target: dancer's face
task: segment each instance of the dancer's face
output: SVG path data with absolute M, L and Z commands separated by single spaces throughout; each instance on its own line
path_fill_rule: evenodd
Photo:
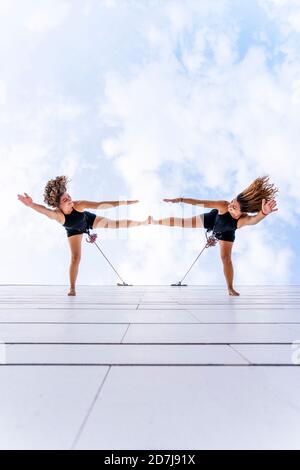
M 73 206 L 73 202 L 71 196 L 66 192 L 61 196 L 60 200 L 60 204 L 59 207 L 64 213 L 68 213 L 71 209 Z
M 241 215 L 242 213 L 240 209 L 240 206 L 239 202 L 235 199 L 233 199 L 228 205 L 228 211 L 231 215 L 234 218 L 238 219 Z

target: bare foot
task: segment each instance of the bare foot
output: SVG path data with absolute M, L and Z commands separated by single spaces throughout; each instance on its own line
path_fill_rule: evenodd
M 70 288 L 70 290 L 68 294 L 68 296 L 76 296 L 76 293 L 75 288 Z
M 229 295 L 234 296 L 238 296 L 240 295 L 237 291 L 232 288 L 228 289 L 228 291 Z
M 149 215 L 147 219 L 147 224 L 152 224 L 153 222 L 153 216 Z

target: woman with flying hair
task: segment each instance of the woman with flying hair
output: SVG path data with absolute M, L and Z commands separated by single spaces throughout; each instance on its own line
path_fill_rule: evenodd
M 233 267 L 231 257 L 232 248 L 235 237 L 235 230 L 250 225 L 254 225 L 266 218 L 271 213 L 278 210 L 276 207 L 275 195 L 278 190 L 274 185 L 269 183 L 269 176 L 264 176 L 255 179 L 247 188 L 230 201 L 220 200 L 202 200 L 187 198 L 164 199 L 165 202 L 178 203 L 184 203 L 201 206 L 205 208 L 213 208 L 210 212 L 200 214 L 190 218 L 181 218 L 173 217 L 157 220 L 151 219 L 151 224 L 175 227 L 192 228 L 204 228 L 209 231 L 213 231 L 213 235 L 219 240 L 221 258 L 229 295 L 236 296 L 240 294 L 233 288 Z
M 75 286 L 81 255 L 81 244 L 83 235 L 88 229 L 105 228 L 110 228 L 114 229 L 121 228 L 129 228 L 149 224 L 150 218 L 144 221 L 126 220 L 114 220 L 106 218 L 85 210 L 86 208 L 97 209 L 105 209 L 123 205 L 128 205 L 138 203 L 138 200 L 122 201 L 109 201 L 95 202 L 83 200 L 74 201 L 68 193 L 67 188 L 68 180 L 66 176 L 59 176 L 48 181 L 44 191 L 44 202 L 54 209 L 49 209 L 42 205 L 36 204 L 28 194 L 18 195 L 18 199 L 27 206 L 63 225 L 66 230 L 71 252 L 71 261 L 69 273 L 70 281 L 70 288 L 68 296 L 76 296 Z

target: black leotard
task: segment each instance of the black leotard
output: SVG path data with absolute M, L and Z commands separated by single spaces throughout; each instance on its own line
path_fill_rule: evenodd
M 73 208 L 72 212 L 69 214 L 65 214 L 65 222 L 63 225 L 67 232 L 68 237 L 79 234 L 83 233 L 87 233 L 87 230 L 92 229 L 94 221 L 97 215 L 87 211 L 80 212 Z
M 237 228 L 237 219 L 234 219 L 229 212 L 223 214 L 219 214 L 217 209 L 213 209 L 209 212 L 204 214 L 204 227 L 210 231 L 212 230 L 214 235 L 220 240 L 231 241 L 232 243 L 235 239 L 235 232 Z

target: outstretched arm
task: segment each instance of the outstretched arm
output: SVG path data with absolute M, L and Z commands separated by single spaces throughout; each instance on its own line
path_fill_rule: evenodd
M 276 208 L 276 203 L 275 199 L 273 199 L 267 202 L 263 198 L 262 203 L 262 208 L 256 215 L 252 216 L 248 215 L 241 217 L 238 221 L 237 228 L 240 228 L 247 225 L 254 225 L 258 223 L 265 218 L 269 214 L 278 210 L 278 208 Z
M 165 202 L 178 203 L 184 203 L 193 205 L 197 205 L 201 206 L 205 208 L 214 208 L 221 209 L 221 210 L 229 204 L 229 202 L 224 200 L 201 200 L 190 198 L 176 198 L 174 199 L 164 199 Z
M 85 208 L 98 209 L 106 209 L 119 206 L 122 205 L 127 205 L 134 204 L 139 202 L 138 200 L 118 201 L 103 201 L 97 202 L 91 201 L 82 200 L 78 201 L 74 201 L 74 204 L 77 210 L 84 210 Z
M 26 193 L 25 194 L 24 192 L 25 196 L 21 195 L 18 194 L 18 199 L 25 205 L 46 216 L 51 219 L 56 220 L 59 222 L 59 213 L 55 208 L 54 210 L 46 208 L 45 206 L 38 204 L 34 203 L 31 197 Z

